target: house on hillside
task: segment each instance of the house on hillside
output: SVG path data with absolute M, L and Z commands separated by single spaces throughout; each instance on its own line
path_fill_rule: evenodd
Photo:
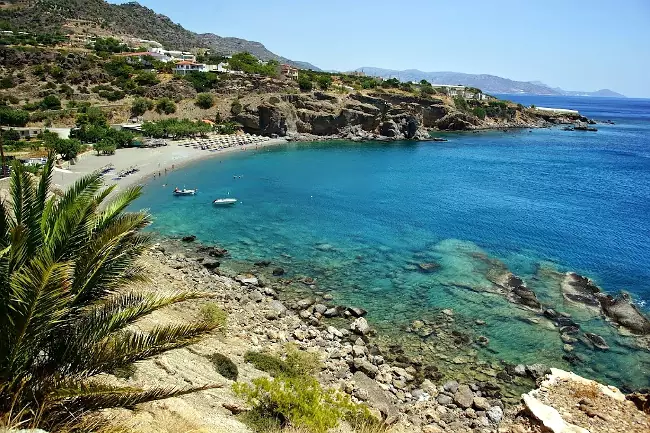
M 185 75 L 191 72 L 206 72 L 206 64 L 197 63 L 190 61 L 182 61 L 175 64 L 174 73 L 180 75 Z
M 165 63 L 172 61 L 172 58 L 163 54 L 157 52 L 151 51 L 141 52 L 120 53 L 116 56 L 127 58 L 127 61 L 136 61 L 142 63 L 147 64 L 149 59 L 152 58 L 155 60 Z
M 297 81 L 298 79 L 299 73 L 299 69 L 287 64 L 282 64 L 280 67 L 280 75 L 291 80 Z
M 473 100 L 477 100 L 481 101 L 489 99 L 489 96 L 483 93 L 478 89 L 468 87 L 460 85 L 435 85 L 436 88 L 444 93 L 448 96 L 453 98 L 456 97 L 461 97 L 465 99 Z
M 196 57 L 193 53 L 187 52 L 170 50 L 166 50 L 163 48 L 153 48 L 151 51 L 165 55 L 170 57 L 174 60 L 179 60 L 183 61 L 196 62 Z

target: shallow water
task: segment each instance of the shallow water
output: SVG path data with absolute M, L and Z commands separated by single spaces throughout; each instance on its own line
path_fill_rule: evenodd
M 632 348 L 632 338 L 623 337 L 616 330 L 590 313 L 563 302 L 556 271 L 575 271 L 592 278 L 607 292 L 626 290 L 642 305 L 650 299 L 650 101 L 607 101 L 602 110 L 594 102 L 573 98 L 530 103 L 571 108 L 571 99 L 577 99 L 583 114 L 615 120 L 617 125 L 598 125 L 598 133 L 569 132 L 556 129 L 529 131 L 451 134 L 447 143 L 343 143 L 294 144 L 227 156 L 226 159 L 203 161 L 147 185 L 145 193 L 135 207 L 149 208 L 155 217 L 153 229 L 165 235 L 195 234 L 202 242 L 214 242 L 229 249 L 235 260 L 269 259 L 292 275 L 309 275 L 317 280 L 319 290 L 330 292 L 338 303 L 361 305 L 370 310 L 369 318 L 383 328 L 398 329 L 434 310 L 453 308 L 456 317 L 488 323 L 476 331 L 489 337 L 491 343 L 478 354 L 485 359 L 502 359 L 515 363 L 543 362 L 622 385 L 649 386 L 650 354 Z M 611 347 L 606 353 L 576 343 L 575 352 L 584 357 L 584 365 L 571 367 L 562 359 L 563 351 L 559 333 L 544 320 L 532 325 L 534 314 L 518 308 L 499 295 L 484 291 L 493 286 L 485 276 L 495 259 L 527 282 L 543 304 L 571 313 L 584 329 L 602 335 Z M 242 202 L 231 208 L 213 208 L 210 200 L 230 194 Z M 174 186 L 200 189 L 196 197 L 171 197 Z M 435 273 L 417 271 L 416 264 L 434 262 L 441 266 Z

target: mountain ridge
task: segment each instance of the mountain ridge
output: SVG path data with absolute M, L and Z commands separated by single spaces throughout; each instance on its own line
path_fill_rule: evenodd
M 225 37 L 210 33 L 201 34 L 193 32 L 174 22 L 170 18 L 136 2 L 117 4 L 110 4 L 103 0 L 5 0 L 6 7 L 1 11 L 0 18 L 8 21 L 18 29 L 28 31 L 61 31 L 63 24 L 70 19 L 89 21 L 104 29 L 109 28 L 116 33 L 159 42 L 170 49 L 188 50 L 192 48 L 210 48 L 219 54 L 227 55 L 239 52 L 247 51 L 262 60 L 273 60 L 299 67 L 319 71 L 320 69 L 310 63 L 292 60 L 276 54 L 267 49 L 262 43 L 233 37 Z
M 417 69 L 395 70 L 372 67 L 362 67 L 355 70 L 357 72 L 363 72 L 368 75 L 386 78 L 398 78 L 402 81 L 418 81 L 425 79 L 433 84 L 464 85 L 479 88 L 487 93 L 504 94 L 520 94 L 541 95 L 574 96 L 613 97 L 625 98 L 626 96 L 608 89 L 601 89 L 593 92 L 577 91 L 569 91 L 559 88 L 553 88 L 539 81 L 518 81 L 489 74 L 471 74 L 447 71 L 431 72 L 425 72 Z

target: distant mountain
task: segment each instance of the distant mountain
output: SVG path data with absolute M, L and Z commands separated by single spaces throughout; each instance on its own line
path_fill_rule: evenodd
M 385 78 L 397 78 L 403 81 L 418 81 L 425 79 L 433 84 L 464 85 L 478 88 L 487 93 L 498 94 L 520 94 L 543 95 L 586 96 L 615 97 L 625 97 L 625 96 L 607 89 L 600 90 L 595 92 L 582 92 L 568 91 L 558 88 L 553 88 L 539 81 L 522 82 L 487 74 L 469 74 L 453 72 L 425 72 L 413 69 L 400 71 L 371 67 L 363 67 L 355 70 L 373 76 Z
M 262 43 L 231 37 L 223 37 L 212 34 L 197 34 L 173 22 L 169 17 L 160 14 L 135 2 L 120 4 L 110 4 L 102 0 L 3 0 L 4 5 L 0 12 L 0 18 L 9 22 L 12 26 L 27 31 L 60 31 L 66 20 L 73 19 L 90 21 L 99 28 L 106 29 L 117 35 L 126 35 L 149 40 L 156 40 L 170 49 L 188 50 L 195 47 L 210 48 L 220 54 L 231 54 L 239 52 L 248 52 L 263 60 L 275 60 L 303 68 L 320 70 L 307 62 L 293 61 L 269 51 Z

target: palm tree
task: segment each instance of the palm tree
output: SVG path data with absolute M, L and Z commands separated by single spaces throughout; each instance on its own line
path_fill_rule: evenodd
M 108 200 L 114 187 L 102 189 L 101 175 L 97 173 L 85 176 L 61 196 L 48 197 L 53 170 L 53 158 L 49 157 L 37 184 L 19 163 L 13 166 L 9 203 L 0 203 L 0 418 L 19 407 L 23 419 L 39 413 L 47 426 L 56 426 L 90 410 L 131 405 L 209 388 L 144 390 L 109 386 L 94 377 L 163 352 L 190 344 L 218 327 L 216 323 L 203 322 L 158 327 L 148 332 L 134 330 L 130 325 L 159 308 L 182 301 L 208 296 L 197 292 L 177 292 L 158 296 L 125 288 L 131 283 L 146 279 L 137 260 L 150 244 L 150 237 L 140 231 L 150 223 L 150 216 L 143 212 L 125 212 L 126 207 L 140 195 L 140 187 L 130 188 Z

